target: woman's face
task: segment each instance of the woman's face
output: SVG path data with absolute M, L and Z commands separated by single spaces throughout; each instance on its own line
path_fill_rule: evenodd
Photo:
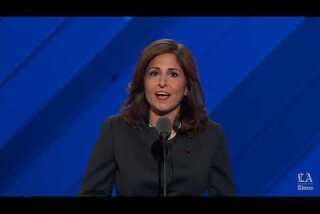
M 145 93 L 147 101 L 150 105 L 151 111 L 159 115 L 167 114 L 173 111 L 180 109 L 180 102 L 184 96 L 187 92 L 186 82 L 186 78 L 184 73 L 174 54 L 169 53 L 165 53 L 154 58 L 149 64 L 146 71 L 144 81 Z

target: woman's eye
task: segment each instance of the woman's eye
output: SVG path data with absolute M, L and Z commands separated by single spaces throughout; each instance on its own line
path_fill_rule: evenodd
M 159 71 L 151 70 L 147 72 L 148 76 L 155 77 L 153 76 L 157 76 L 158 72 Z
M 159 73 L 156 71 L 152 71 L 148 73 L 150 74 L 149 75 L 151 76 L 155 76 Z
M 173 77 L 178 77 L 178 73 L 174 72 L 170 72 L 170 76 Z

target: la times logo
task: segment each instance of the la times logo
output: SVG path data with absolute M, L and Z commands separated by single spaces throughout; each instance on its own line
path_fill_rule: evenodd
M 306 172 L 304 173 L 298 173 L 297 180 L 298 178 L 297 183 L 297 190 L 300 191 L 313 191 L 314 189 L 312 177 L 310 172 Z

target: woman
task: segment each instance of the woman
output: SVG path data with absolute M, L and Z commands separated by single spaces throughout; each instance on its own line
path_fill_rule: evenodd
M 203 95 L 198 77 L 196 64 L 189 50 L 183 45 L 168 39 L 162 39 L 154 42 L 145 48 L 135 70 L 134 77 L 129 90 L 129 95 L 119 115 L 111 117 L 105 122 L 100 136 L 95 146 L 81 189 L 81 195 L 104 196 L 111 196 L 113 184 L 116 185 L 117 196 L 201 196 L 205 191 L 210 196 L 232 196 L 236 193 L 231 174 L 231 168 L 224 139 L 222 130 L 218 124 L 208 119 Z M 155 127 L 159 117 L 167 116 L 173 125 L 168 138 L 166 158 L 163 162 L 163 151 L 159 141 L 159 135 Z M 167 165 L 164 169 L 162 162 Z

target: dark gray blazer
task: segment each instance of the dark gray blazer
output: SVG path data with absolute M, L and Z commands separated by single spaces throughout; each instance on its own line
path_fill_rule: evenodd
M 158 134 L 155 128 L 150 127 L 146 125 L 144 128 L 130 128 L 120 116 L 113 116 L 106 121 L 92 153 L 83 182 L 80 193 L 81 196 L 111 196 L 113 185 L 115 184 L 117 196 L 159 196 L 163 183 L 161 146 L 158 140 Z M 167 181 L 167 196 L 201 196 L 205 191 L 210 196 L 235 196 L 235 187 L 233 182 L 230 163 L 222 129 L 217 123 L 210 121 L 206 130 L 197 136 L 190 137 L 178 134 L 168 142 L 167 167 L 166 166 Z

